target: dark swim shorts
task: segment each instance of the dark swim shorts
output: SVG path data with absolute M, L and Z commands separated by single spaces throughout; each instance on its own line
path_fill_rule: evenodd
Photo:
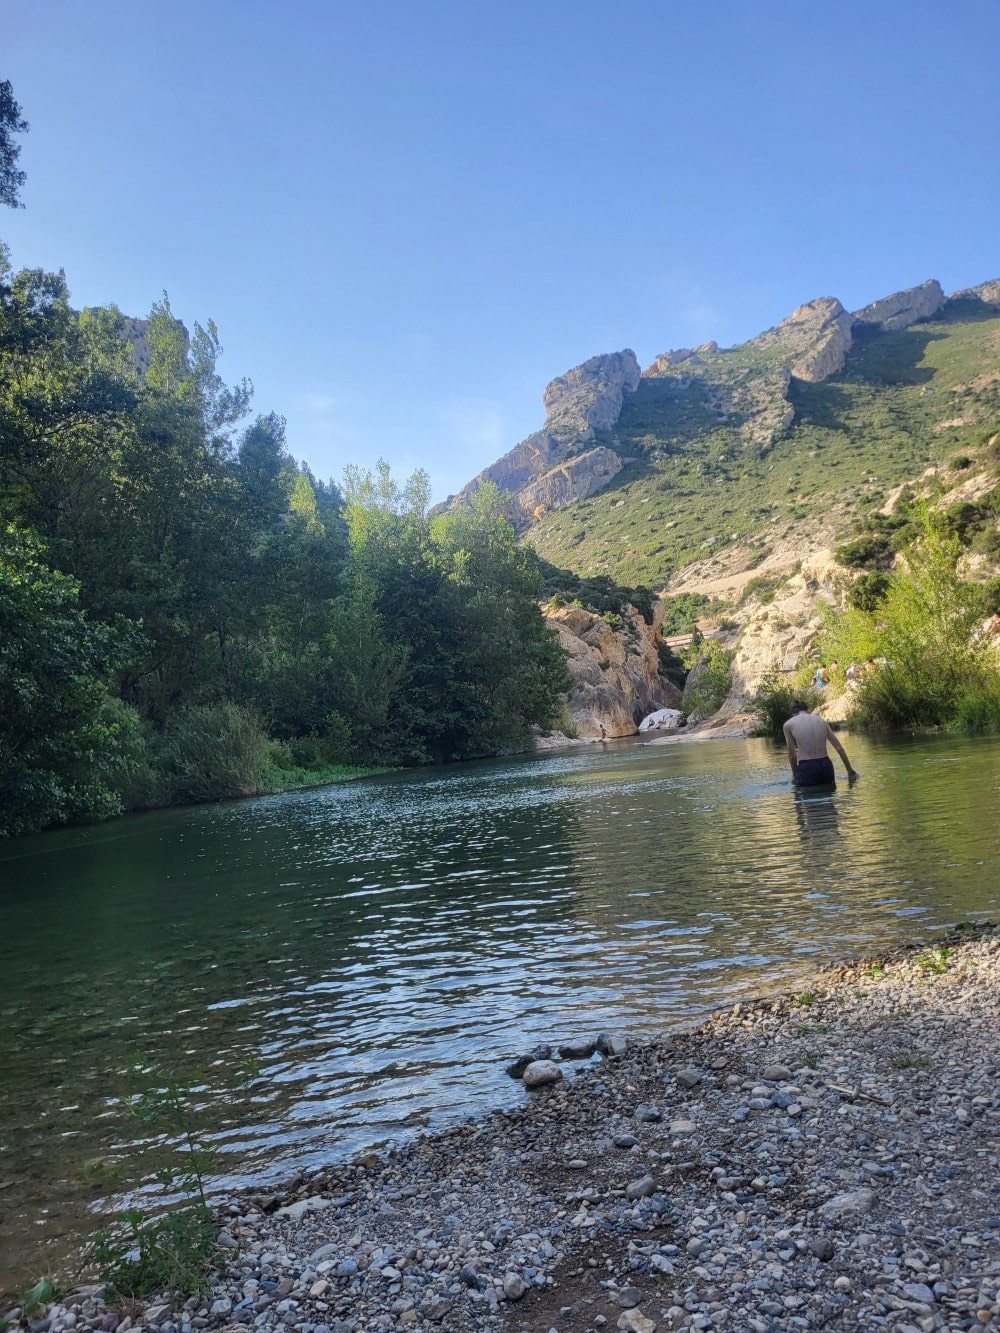
M 829 757 L 823 757 L 815 759 L 806 759 L 798 761 L 795 781 L 797 786 L 835 785 L 835 773 L 833 764 Z

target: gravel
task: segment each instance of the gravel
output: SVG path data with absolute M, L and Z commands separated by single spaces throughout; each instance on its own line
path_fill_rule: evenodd
M 644 1042 L 600 1034 L 606 1056 L 529 1095 L 521 1107 L 291 1181 L 277 1196 L 247 1195 L 222 1210 L 218 1266 L 209 1298 L 108 1310 L 97 1287 L 66 1295 L 29 1326 L 37 1333 L 148 1328 L 163 1333 L 290 1333 L 457 1332 L 723 1329 L 754 1333 L 817 1329 L 929 1333 L 933 1330 L 1000 1328 L 1000 1084 L 1000 934 L 993 928 L 948 940 L 948 952 L 902 950 L 876 963 L 854 963 L 824 970 L 804 993 L 743 1002 L 691 1028 Z

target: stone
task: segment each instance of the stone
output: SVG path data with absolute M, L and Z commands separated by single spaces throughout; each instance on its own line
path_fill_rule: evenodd
M 688 1119 L 678 1119 L 670 1122 L 669 1127 L 671 1133 L 677 1135 L 684 1135 L 694 1133 L 696 1128 L 695 1123 Z
M 655 1333 L 657 1326 L 654 1321 L 641 1313 L 638 1309 L 633 1308 L 624 1311 L 618 1318 L 617 1327 L 625 1333 Z
M 337 1267 L 335 1271 L 335 1276 L 339 1279 L 349 1279 L 357 1275 L 358 1271 L 358 1266 L 356 1261 L 352 1259 L 348 1259 L 341 1262 Z
M 934 1293 L 929 1286 L 923 1283 L 903 1283 L 903 1289 L 910 1298 L 915 1301 L 930 1305 L 935 1303 L 936 1298 Z
M 508 1272 L 504 1274 L 502 1287 L 504 1295 L 509 1301 L 519 1301 L 526 1294 L 527 1286 L 518 1272 Z
M 559 1058 L 564 1059 L 590 1059 L 596 1051 L 596 1040 L 562 1043 L 558 1048 Z
M 870 1212 L 874 1201 L 874 1195 L 871 1189 L 864 1188 L 837 1195 L 820 1206 L 817 1210 L 820 1216 L 832 1220 L 840 1220 L 851 1216 L 864 1214 Z
M 615 1136 L 613 1142 L 614 1146 L 620 1149 L 629 1149 L 637 1145 L 638 1140 L 634 1135 L 627 1133 L 623 1133 Z
M 606 1033 L 601 1033 L 598 1037 L 596 1043 L 597 1050 L 605 1057 L 619 1057 L 625 1054 L 628 1048 L 628 1043 L 624 1036 Z
M 640 1123 L 656 1123 L 661 1121 L 663 1117 L 662 1112 L 659 1108 L 649 1105 L 641 1105 L 636 1108 L 634 1115 L 635 1120 Z
M 698 1085 L 702 1080 L 702 1075 L 697 1069 L 691 1068 L 687 1068 L 677 1072 L 675 1076 L 675 1081 L 681 1086 L 687 1089 L 691 1089 Z
M 762 1077 L 769 1082 L 788 1081 L 791 1077 L 791 1070 L 785 1065 L 774 1063 L 765 1066 L 762 1072 Z
M 228 1315 L 232 1309 L 232 1302 L 229 1297 L 223 1296 L 212 1302 L 209 1312 L 211 1316 Z
M 835 1247 L 833 1242 L 830 1238 L 823 1236 L 812 1238 L 808 1243 L 809 1252 L 822 1261 L 826 1262 L 833 1258 L 835 1251 Z
M 632 1286 L 626 1286 L 618 1291 L 615 1296 L 616 1303 L 626 1309 L 630 1309 L 639 1305 L 642 1299 L 642 1293 L 636 1288 Z
M 563 1070 L 552 1060 L 536 1060 L 526 1067 L 522 1076 L 525 1087 L 530 1090 L 558 1082 L 563 1079 Z
M 655 1183 L 652 1176 L 646 1175 L 640 1179 L 632 1182 L 626 1187 L 626 1198 L 632 1202 L 642 1198 L 650 1197 L 655 1191 Z

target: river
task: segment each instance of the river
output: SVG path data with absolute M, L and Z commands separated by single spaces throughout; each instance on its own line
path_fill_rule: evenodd
M 1000 741 L 955 739 L 872 741 L 850 736 L 847 747 L 863 781 L 832 796 L 792 793 L 783 753 L 761 740 L 666 745 L 627 741 L 528 758 L 401 773 L 304 793 L 136 816 L 99 826 L 22 838 L 0 846 L 0 1238 L 0 1290 L 54 1266 L 89 1223 L 88 1208 L 112 1200 L 133 1177 L 135 1126 L 119 1104 L 131 1065 L 151 1062 L 203 1077 L 202 1099 L 218 1150 L 216 1188 L 273 1182 L 347 1152 L 518 1100 L 526 1094 L 503 1074 L 503 1058 L 544 1040 L 593 1035 L 602 1029 L 648 1031 L 803 973 L 832 957 L 930 936 L 946 923 L 996 916 L 1000 881 Z M 261 1076 L 248 1096 L 227 1098 L 248 1058 Z

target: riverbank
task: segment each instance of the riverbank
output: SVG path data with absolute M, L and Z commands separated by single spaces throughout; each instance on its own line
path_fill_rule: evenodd
M 675 1330 L 891 1329 L 903 1333 L 982 1327 L 1000 1318 L 1000 1205 L 996 1193 L 1000 1132 L 996 1035 L 1000 1021 L 1000 930 L 989 929 L 930 948 L 898 951 L 878 963 L 852 963 L 819 972 L 808 990 L 737 1005 L 691 1028 L 636 1045 L 599 1063 L 562 1062 L 570 1076 L 527 1097 L 525 1105 L 391 1151 L 297 1178 L 276 1196 L 249 1195 L 226 1209 L 212 1296 L 175 1309 L 164 1299 L 117 1320 L 91 1295 L 54 1307 L 33 1333 L 89 1328 L 191 1333 L 210 1328 L 342 1333 L 449 1330 Z

